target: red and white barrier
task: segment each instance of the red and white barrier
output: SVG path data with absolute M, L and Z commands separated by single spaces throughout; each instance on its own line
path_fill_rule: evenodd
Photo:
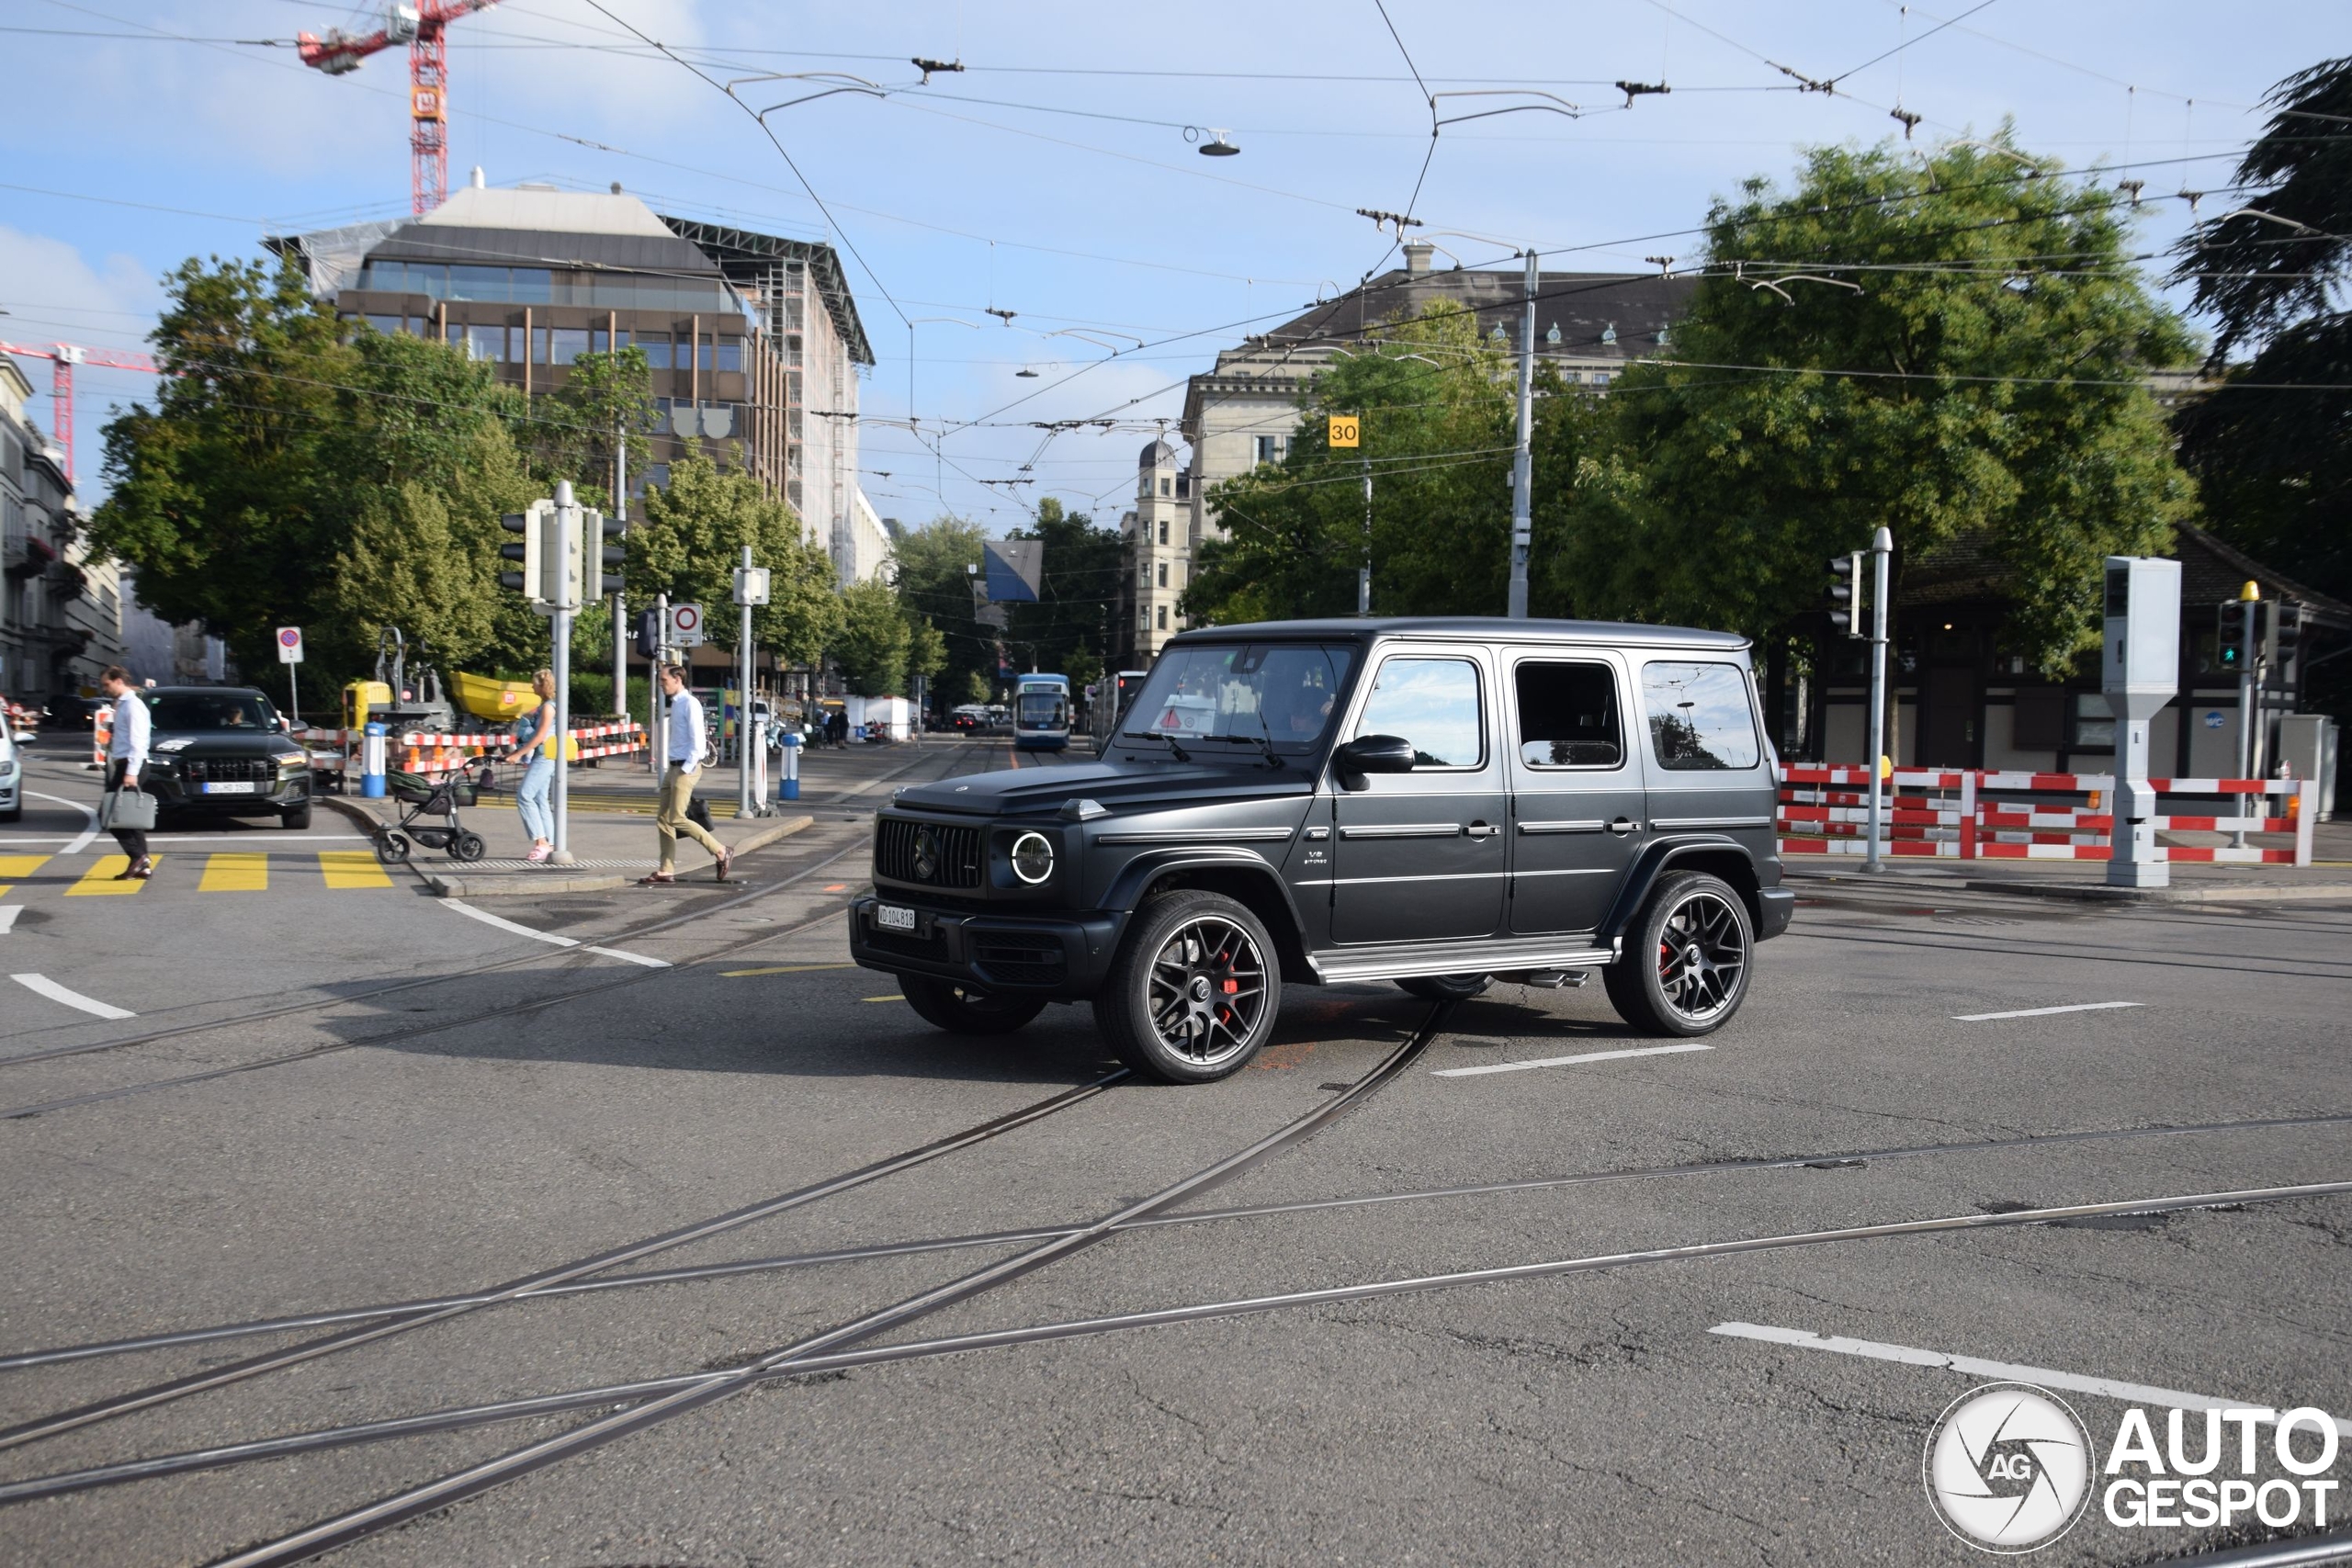
M 1882 850 L 1891 856 L 1969 859 L 2046 859 L 2106 860 L 2111 858 L 2113 775 L 1895 769 L 1883 805 Z M 2235 816 L 2177 813 L 2152 818 L 2156 830 L 2293 834 L 2293 848 L 2160 846 L 2158 857 L 2178 863 L 2310 865 L 2317 800 L 2312 781 L 2159 779 L 2149 782 L 2158 795 L 2244 796 L 2250 810 Z M 1869 771 L 1864 767 L 1785 764 L 1780 770 L 1779 825 L 1783 853 L 1861 854 L 1867 852 Z M 2086 804 L 1985 800 L 1985 793 L 2087 795 Z M 2280 816 L 2260 809 L 2278 796 Z

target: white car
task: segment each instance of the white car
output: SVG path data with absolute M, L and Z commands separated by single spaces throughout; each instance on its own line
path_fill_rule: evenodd
M 24 778 L 24 755 L 8 726 L 0 724 L 0 823 L 14 823 L 21 818 Z

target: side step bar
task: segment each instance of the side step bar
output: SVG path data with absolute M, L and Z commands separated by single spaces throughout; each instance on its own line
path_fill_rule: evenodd
M 1396 944 L 1375 948 L 1353 949 L 1308 955 L 1308 964 L 1325 984 L 1457 974 L 1578 969 L 1607 964 L 1620 957 L 1617 941 L 1605 949 L 1590 946 L 1589 939 L 1535 938 L 1475 943 L 1458 942 Z

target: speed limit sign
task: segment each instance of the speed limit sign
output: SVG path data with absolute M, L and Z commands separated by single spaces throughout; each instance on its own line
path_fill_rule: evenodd
M 1360 445 L 1360 416 L 1352 414 L 1335 414 L 1329 417 L 1328 446 L 1332 448 L 1357 448 Z
M 685 604 L 671 606 L 668 643 L 673 647 L 696 647 L 703 643 L 703 610 L 700 604 Z

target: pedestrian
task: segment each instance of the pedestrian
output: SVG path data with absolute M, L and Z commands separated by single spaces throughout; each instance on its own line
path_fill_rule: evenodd
M 710 832 L 689 818 L 687 813 L 707 743 L 701 703 L 685 685 L 684 668 L 675 664 L 663 665 L 659 676 L 665 702 L 669 705 L 665 754 L 667 764 L 662 779 L 656 820 L 661 859 L 656 874 L 640 880 L 644 886 L 676 882 L 674 863 L 677 840 L 682 833 L 696 841 L 714 857 L 717 880 L 727 881 L 732 855 Z
M 110 665 L 100 673 L 100 688 L 114 706 L 106 782 L 107 824 L 127 860 L 126 867 L 114 880 L 146 880 L 154 867 L 143 829 L 153 823 L 153 798 L 141 795 L 139 780 L 149 755 L 152 716 L 130 684 L 130 673 L 119 665 Z M 135 825 L 116 826 L 117 817 Z
M 530 682 L 539 703 L 531 713 L 516 724 L 521 733 L 516 748 L 504 758 L 508 762 L 526 761 L 525 772 L 516 790 L 516 806 L 526 829 L 532 837 L 532 846 L 526 858 L 532 863 L 545 862 L 552 852 L 553 822 L 548 797 L 560 759 L 552 671 L 540 669 Z

